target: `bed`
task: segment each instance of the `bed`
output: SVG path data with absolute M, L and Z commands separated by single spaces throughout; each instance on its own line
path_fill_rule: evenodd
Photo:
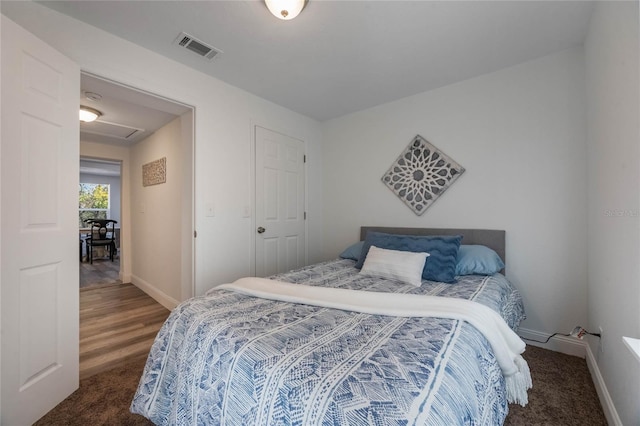
M 526 391 L 531 385 L 528 369 L 520 354 L 525 346 L 514 332 L 525 315 L 519 293 L 502 274 L 456 276 L 453 284 L 422 279 L 419 287 L 393 279 L 360 273 L 356 260 L 347 256 L 263 279 L 248 278 L 210 290 L 206 295 L 185 301 L 172 312 L 154 342 L 130 410 L 158 424 L 225 425 L 406 425 L 503 424 L 510 402 L 526 403 Z M 483 245 L 505 259 L 505 231 L 362 227 L 361 239 L 379 232 L 397 235 L 460 235 L 465 245 Z

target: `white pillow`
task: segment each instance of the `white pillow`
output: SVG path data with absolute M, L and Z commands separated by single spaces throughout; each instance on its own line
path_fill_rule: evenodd
M 421 287 L 424 266 L 429 253 L 423 252 L 414 252 L 391 250 L 371 246 L 360 273 L 364 275 L 388 278 L 405 282 L 417 287 Z

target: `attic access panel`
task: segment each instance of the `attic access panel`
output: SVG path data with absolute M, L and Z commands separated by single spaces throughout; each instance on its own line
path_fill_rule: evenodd
M 99 120 L 81 124 L 81 131 L 92 134 L 111 137 L 124 140 L 131 140 L 133 139 L 146 130 L 144 129 L 136 128 L 131 126 Z

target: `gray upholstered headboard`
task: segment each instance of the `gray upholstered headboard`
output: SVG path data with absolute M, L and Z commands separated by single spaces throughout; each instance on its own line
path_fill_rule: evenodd
M 367 231 L 372 231 L 396 234 L 411 235 L 463 235 L 462 244 L 471 244 L 484 245 L 494 250 L 503 260 L 506 265 L 505 236 L 505 230 L 456 229 L 420 228 L 386 227 L 365 226 L 361 227 L 360 240 L 364 240 L 366 236 Z

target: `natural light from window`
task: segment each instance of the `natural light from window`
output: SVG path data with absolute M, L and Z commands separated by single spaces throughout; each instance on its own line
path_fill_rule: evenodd
M 110 219 L 110 184 L 79 183 L 79 227 L 83 228 L 87 227 L 86 220 L 91 219 Z

